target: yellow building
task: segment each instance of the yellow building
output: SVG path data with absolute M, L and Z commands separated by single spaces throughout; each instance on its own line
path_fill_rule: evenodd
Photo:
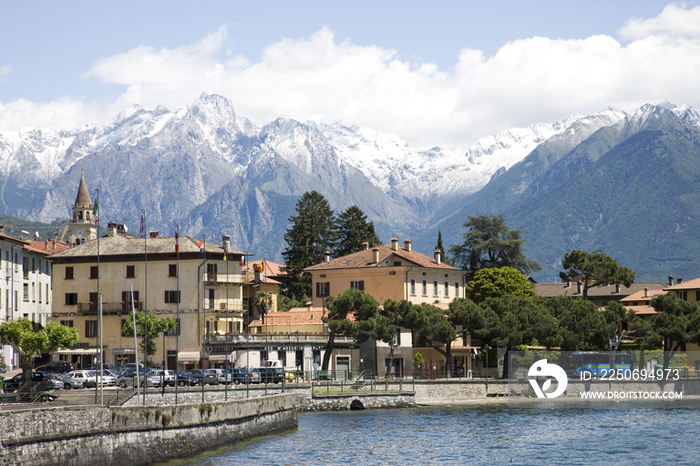
M 338 295 L 350 288 L 360 289 L 374 297 L 381 305 L 386 299 L 407 300 L 414 304 L 427 303 L 445 308 L 453 299 L 463 297 L 465 292 L 464 272 L 442 262 L 438 249 L 432 258 L 412 250 L 412 240 L 404 239 L 404 246 L 400 248 L 398 237 L 393 237 L 390 244 L 371 248 L 365 242 L 363 251 L 331 260 L 328 253 L 325 261 L 305 269 L 312 277 L 313 307 L 323 308 L 326 297 Z M 361 347 L 362 370 L 374 370 L 381 376 L 392 374 L 399 376 L 412 374 L 413 352 L 421 352 L 427 367 L 444 370 L 445 357 L 433 348 L 415 348 L 411 332 L 405 329 L 397 329 L 393 362 L 389 357 L 391 345 L 381 342 L 370 341 Z M 473 351 L 463 343 L 461 338 L 453 342 L 452 351 L 454 359 L 453 363 L 458 369 L 466 365 L 468 370 L 472 370 Z
M 199 247 L 200 240 L 180 236 L 178 255 L 175 237 L 160 237 L 158 232 L 151 232 L 147 238 L 126 237 L 124 227 L 110 222 L 107 236 L 85 242 L 68 250 L 53 255 L 53 297 L 52 321 L 79 329 L 79 339 L 75 349 L 56 352 L 56 356 L 86 366 L 92 364 L 96 357 L 99 330 L 98 313 L 98 295 L 102 296 L 102 322 L 104 362 L 117 365 L 135 361 L 133 337 L 124 336 L 120 330 L 127 319 L 131 319 L 132 295 L 136 309 L 153 311 L 160 317 L 169 316 L 175 319 L 179 316 L 178 327 L 157 341 L 157 354 L 151 358 L 158 365 L 167 357 L 167 367 L 174 368 L 177 355 L 180 368 L 197 366 L 210 367 L 210 355 L 217 352 L 217 347 L 203 346 L 205 335 L 241 334 L 242 326 L 244 273 L 239 259 L 247 253 L 230 249 L 228 236 L 223 236 L 221 245 L 208 242 Z

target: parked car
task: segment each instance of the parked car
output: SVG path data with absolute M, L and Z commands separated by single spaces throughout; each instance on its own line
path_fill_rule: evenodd
M 87 370 L 97 371 L 100 370 L 100 365 L 98 364 L 94 365 L 93 365 L 87 368 Z M 104 370 L 114 370 L 115 368 L 116 367 L 110 364 L 104 364 L 102 365 Z
M 175 370 L 153 370 L 149 373 L 154 376 L 159 378 L 161 385 L 164 383 L 167 386 L 175 386 Z
M 283 381 L 284 377 L 284 369 L 280 368 L 272 367 L 265 367 L 261 368 L 257 368 L 259 373 L 259 383 L 279 383 Z
M 64 386 L 63 382 L 51 379 L 51 374 L 40 372 L 33 372 L 29 381 L 34 384 L 36 389 L 41 391 L 45 391 L 62 389 Z M 22 373 L 21 373 L 5 381 L 4 390 L 8 393 L 13 392 L 20 388 L 22 384 Z
M 245 382 L 250 379 L 250 375 L 248 373 L 246 368 L 233 368 L 229 369 L 231 373 L 233 384 L 247 383 Z
M 178 386 L 190 386 L 197 385 L 198 381 L 196 378 L 192 377 L 185 371 L 177 371 L 177 380 Z
M 96 374 L 90 371 L 84 370 L 77 370 L 70 372 L 66 375 L 73 379 L 80 380 L 83 384 L 85 388 L 94 388 L 97 384 Z
M 139 386 L 142 388 L 147 380 L 148 386 L 155 387 L 161 387 L 161 378 L 153 373 L 153 371 L 149 371 L 145 374 L 139 371 Z M 135 387 L 137 386 L 136 381 L 136 371 L 134 370 L 133 372 L 129 372 L 119 377 L 116 381 L 116 383 L 120 388 Z
M 117 378 L 110 373 L 105 370 L 102 374 L 99 370 L 95 371 L 92 371 L 96 376 L 97 383 L 106 386 L 112 386 L 116 385 L 116 380 Z
M 51 378 L 55 380 L 60 380 L 63 384 L 63 388 L 67 390 L 70 389 L 77 389 L 85 387 L 81 380 L 71 378 L 64 374 L 58 373 L 54 373 L 56 374 L 51 374 Z
M 47 364 L 37 367 L 35 370 L 39 372 L 46 373 L 67 373 L 76 369 L 73 364 L 69 362 L 65 361 L 52 361 Z
M 208 369 L 216 375 L 219 381 L 219 383 L 222 383 L 227 385 L 231 383 L 232 382 L 232 378 L 230 373 L 224 369 Z
M 188 375 L 196 380 L 197 384 L 214 385 L 218 385 L 219 381 L 218 377 L 212 372 L 208 370 L 196 369 L 192 369 L 194 370 L 187 371 Z
M 20 373 L 9 379 L 4 379 L 4 390 L 7 394 L 13 392 L 18 389 L 21 384 L 22 377 L 22 373 Z

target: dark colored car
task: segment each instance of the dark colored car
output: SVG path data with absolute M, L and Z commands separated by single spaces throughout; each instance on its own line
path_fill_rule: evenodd
M 187 372 L 183 371 L 177 371 L 177 382 L 179 386 L 190 386 L 197 385 L 198 381 L 196 378 L 190 376 Z
M 274 368 L 268 367 L 266 368 L 261 368 L 251 369 L 251 373 L 253 371 L 258 372 L 259 375 L 256 381 L 256 377 L 253 377 L 253 381 L 260 383 L 281 383 L 284 379 L 284 369 L 280 368 Z
M 235 384 L 246 383 L 250 378 L 246 368 L 234 368 L 230 369 L 234 385 Z
M 36 368 L 36 372 L 51 373 L 66 373 L 75 370 L 75 366 L 71 363 L 66 361 L 52 361 L 45 365 Z
M 207 370 L 197 369 L 191 370 L 186 372 L 190 377 L 195 379 L 197 382 L 197 384 L 214 385 L 219 385 L 219 379 L 216 374 L 212 372 Z
M 52 379 L 50 374 L 39 372 L 33 372 L 30 379 L 32 384 L 34 384 L 36 389 L 42 391 L 46 391 L 65 388 L 62 381 Z M 20 373 L 10 379 L 5 380 L 4 389 L 7 393 L 13 392 L 22 386 L 22 373 Z

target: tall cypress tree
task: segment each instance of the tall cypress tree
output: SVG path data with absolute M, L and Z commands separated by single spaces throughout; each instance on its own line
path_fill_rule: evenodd
M 337 224 L 338 231 L 337 242 L 337 246 L 334 252 L 334 257 L 339 257 L 361 251 L 363 242 L 368 242 L 370 247 L 381 245 L 381 242 L 376 232 L 372 221 L 367 222 L 367 217 L 359 207 L 353 205 L 338 215 Z
M 285 260 L 286 284 L 285 294 L 289 297 L 294 298 L 311 297 L 312 283 L 311 275 L 303 272 L 304 268 L 314 265 L 323 261 L 326 250 L 333 250 L 335 245 L 336 231 L 336 223 L 333 211 L 324 197 L 315 190 L 304 194 L 297 203 L 296 208 L 297 215 L 289 217 L 291 225 L 285 234 L 284 238 L 288 246 L 282 254 Z
M 437 245 L 436 243 L 435 249 L 440 251 L 442 262 L 449 264 L 449 260 L 445 253 L 445 251 L 443 245 L 441 233 L 441 230 L 439 230 L 438 234 Z

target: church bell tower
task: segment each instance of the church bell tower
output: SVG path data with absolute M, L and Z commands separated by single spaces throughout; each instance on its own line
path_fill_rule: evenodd
M 75 203 L 72 209 L 73 214 L 69 224 L 70 234 L 70 239 L 71 245 L 78 245 L 97 238 L 97 229 L 93 217 L 93 207 L 85 180 L 84 173 L 81 173 L 81 178 Z

